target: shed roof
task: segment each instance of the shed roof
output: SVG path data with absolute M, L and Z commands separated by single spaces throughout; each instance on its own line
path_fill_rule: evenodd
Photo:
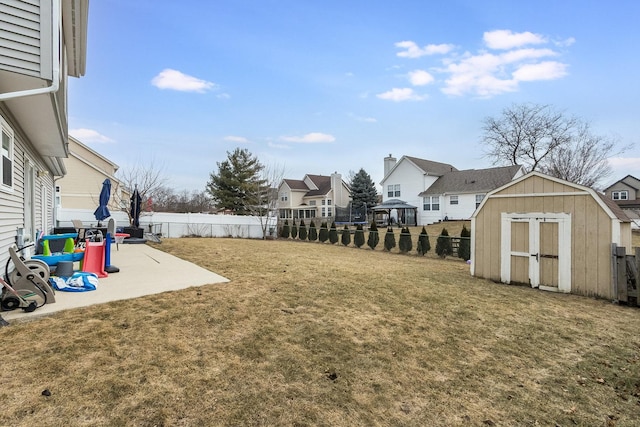
M 631 221 L 627 214 L 626 214 L 616 202 L 606 196 L 605 194 L 597 193 L 601 200 L 610 208 L 617 218 L 624 222 L 629 222 Z
M 458 171 L 451 171 L 438 178 L 430 187 L 419 195 L 420 197 L 427 195 L 451 193 L 485 193 L 502 186 L 511 181 L 520 169 L 520 166 L 516 166 L 499 167 L 484 169 L 474 169 Z
M 611 218 L 615 218 L 623 222 L 631 222 L 628 216 L 611 200 L 606 197 L 602 194 L 597 192 L 592 188 L 547 175 L 536 171 L 532 171 L 520 177 L 515 179 L 500 187 L 488 193 L 472 216 L 472 218 L 475 218 L 487 202 L 491 199 L 493 195 L 500 192 L 509 187 L 535 176 L 562 184 L 563 185 L 574 188 L 579 191 L 582 191 L 591 195 L 602 208 Z

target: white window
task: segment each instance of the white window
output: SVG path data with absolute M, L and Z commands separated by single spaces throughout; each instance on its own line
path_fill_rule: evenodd
M 427 197 L 423 197 L 423 210 L 428 211 L 438 211 L 440 206 L 439 201 L 439 196 L 425 196 Z
M 458 205 L 458 195 L 451 195 L 450 198 L 450 205 Z
M 332 200 L 330 199 L 327 200 L 327 205 L 331 206 L 330 205 L 332 204 Z
M 61 199 L 60 186 L 56 186 L 55 189 L 55 207 L 61 207 Z M 121 203 L 121 208 L 126 208 L 126 205 L 123 205 L 121 201 Z M 124 197 L 121 197 L 121 200 L 124 200 Z
M 322 207 L 322 209 L 321 213 L 322 217 L 325 217 L 326 215 L 326 208 L 324 207 Z M 324 205 L 324 201 L 323 199 L 323 203 Z
M 484 198 L 485 195 L 483 194 L 478 194 L 476 195 L 475 196 L 475 205 L 477 209 Z
M 7 190 L 13 190 L 13 169 L 14 161 L 14 136 L 13 131 L 4 120 L 0 116 L 0 122 L 2 130 L 2 161 L 0 165 L 0 170 L 2 178 L 0 188 Z
M 327 217 L 331 217 L 332 215 L 332 210 L 331 208 L 327 208 Z
M 622 190 L 624 191 L 613 191 L 612 194 L 612 199 L 615 200 L 628 200 L 628 191 L 626 190 Z
M 284 192 L 282 193 L 281 194 L 281 198 L 280 198 L 282 202 L 288 201 L 288 193 Z
M 316 200 L 311 200 L 309 203 L 310 206 L 316 206 Z
M 388 193 L 388 197 L 401 197 L 400 184 L 396 184 L 394 185 L 388 185 L 387 189 Z

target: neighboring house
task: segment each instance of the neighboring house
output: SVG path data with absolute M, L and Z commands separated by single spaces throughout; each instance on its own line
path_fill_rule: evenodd
M 634 223 L 634 228 L 640 226 L 640 180 L 632 175 L 627 175 L 627 176 L 615 182 L 604 190 L 605 196 L 615 202 L 627 215 Z
M 67 173 L 64 177 L 56 181 L 56 208 L 65 210 L 70 209 L 95 209 L 98 205 L 100 192 L 102 188 L 102 184 L 105 179 L 109 179 L 112 183 L 109 207 L 110 211 L 119 210 L 126 206 L 130 196 L 122 184 L 115 176 L 118 169 L 118 165 L 98 153 L 75 138 L 69 136 L 69 157 L 65 161 Z M 59 214 L 56 218 L 59 220 L 63 217 Z
M 41 1 L 2 1 L 0 19 L 0 121 L 2 132 L 2 159 L 0 170 L 0 264 L 6 262 L 8 247 L 15 243 L 29 243 L 34 241 L 38 231 L 49 232 L 54 223 L 54 178 L 66 174 L 63 160 L 68 156 L 67 85 L 68 76 L 79 77 L 85 73 L 88 0 L 57 0 Z
M 471 275 L 502 282 L 523 284 L 546 290 L 612 299 L 618 298 L 616 261 L 612 261 L 612 244 L 624 247 L 627 253 L 631 252 L 632 236 L 629 219 L 619 207 L 608 198 L 586 187 L 536 172 L 530 172 L 488 193 L 478 209 L 473 214 L 471 226 Z
M 470 219 L 473 213 L 488 192 L 505 184 L 514 179 L 523 175 L 523 169 L 519 166 L 512 166 L 481 169 L 459 170 L 449 164 L 431 161 L 408 156 L 404 156 L 398 161 L 390 155 L 384 159 L 384 177 L 381 183 L 383 190 L 383 202 L 392 199 L 398 199 L 417 207 L 417 225 L 425 225 L 444 220 Z
M 307 174 L 302 180 L 284 179 L 278 187 L 278 200 L 277 204 L 279 219 L 299 218 L 303 219 L 310 218 L 325 218 L 329 220 L 335 216 L 336 207 L 346 208 L 350 200 L 350 190 L 348 186 L 342 179 L 341 175 L 336 172 L 328 176 Z

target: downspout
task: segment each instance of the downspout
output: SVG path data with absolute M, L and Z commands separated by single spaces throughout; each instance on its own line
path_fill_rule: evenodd
M 60 21 L 61 21 L 60 14 L 61 5 L 60 4 L 60 0 L 53 0 L 52 20 L 56 26 L 55 34 L 58 36 L 55 45 L 57 49 L 58 57 L 52 63 L 53 80 L 51 85 L 43 88 L 30 89 L 0 94 L 0 101 L 5 101 L 9 99 L 57 92 L 59 90 L 60 82 L 60 65 L 61 45 L 60 34 L 61 30 Z
M 54 177 L 53 182 L 53 216 L 53 227 L 55 228 L 58 226 L 57 221 L 57 211 L 58 207 L 56 203 L 57 192 L 56 191 L 56 182 L 60 179 L 64 177 L 64 175 L 60 176 Z

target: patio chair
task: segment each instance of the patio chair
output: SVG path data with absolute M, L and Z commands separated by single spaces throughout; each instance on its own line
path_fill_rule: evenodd
M 82 221 L 78 219 L 74 219 L 73 218 L 72 223 L 78 234 L 76 245 L 78 247 L 84 247 L 85 237 L 87 228 L 83 225 Z

